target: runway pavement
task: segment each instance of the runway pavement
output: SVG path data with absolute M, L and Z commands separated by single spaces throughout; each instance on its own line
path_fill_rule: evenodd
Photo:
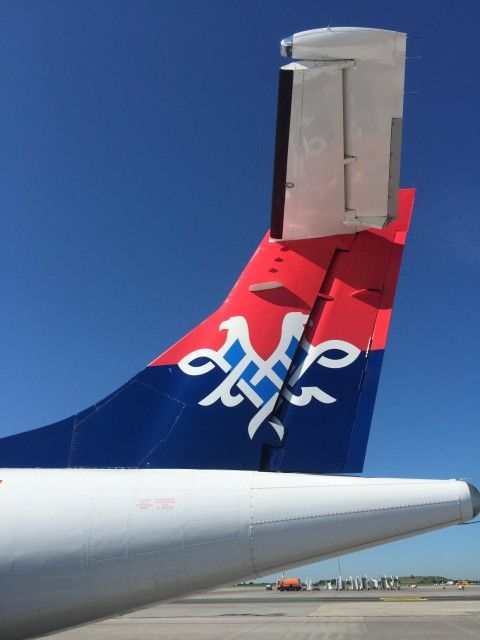
M 263 587 L 239 587 L 227 588 L 156 606 L 117 618 L 74 629 L 51 636 L 58 640 L 188 640 L 236 640 L 243 637 L 254 640 L 284 639 L 305 640 L 313 638 L 343 640 L 402 640 L 415 638 L 456 639 L 480 639 L 480 587 L 467 586 L 465 591 L 458 591 L 456 587 L 431 587 L 393 591 L 378 591 L 338 592 L 332 591 L 286 592 L 266 591 Z

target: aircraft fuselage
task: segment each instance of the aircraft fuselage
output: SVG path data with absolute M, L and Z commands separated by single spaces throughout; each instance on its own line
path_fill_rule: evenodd
M 403 480 L 212 470 L 153 470 L 23 469 L 0 471 L 0 538 L 2 547 L 0 555 L 0 637 L 4 640 L 17 640 L 107 617 L 199 590 L 261 576 L 276 570 L 320 560 L 471 519 L 476 511 L 474 489 L 462 481 Z

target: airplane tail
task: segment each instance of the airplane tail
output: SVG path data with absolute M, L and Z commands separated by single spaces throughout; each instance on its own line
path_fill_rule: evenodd
M 398 219 L 385 230 L 367 230 L 357 234 L 272 243 L 267 235 L 222 307 L 179 342 L 114 393 L 88 409 L 58 423 L 0 440 L 0 467 L 135 467 L 253 469 L 337 473 L 362 471 L 365 452 L 401 258 L 413 202 L 413 190 L 400 191 Z
M 306 52 L 311 59 L 288 65 L 280 70 L 280 80 L 271 228 L 221 308 L 112 395 L 88 409 L 56 424 L 0 439 L 0 467 L 180 468 L 257 470 L 326 473 L 361 472 L 401 259 L 413 204 L 414 190 L 398 190 L 405 34 L 373 30 L 338 30 L 339 39 L 350 38 L 348 53 L 353 60 L 329 58 L 327 54 L 333 29 L 297 34 L 284 47 L 287 55 Z M 370 88 L 368 95 L 362 90 L 367 80 Z

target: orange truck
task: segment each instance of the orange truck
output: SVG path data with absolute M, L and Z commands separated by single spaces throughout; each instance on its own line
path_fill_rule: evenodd
M 296 578 L 285 578 L 277 581 L 276 585 L 276 589 L 282 591 L 298 591 L 302 590 L 302 585 L 300 579 Z

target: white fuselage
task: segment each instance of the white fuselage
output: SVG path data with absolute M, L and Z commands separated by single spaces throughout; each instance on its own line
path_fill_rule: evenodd
M 459 481 L 398 480 L 231 471 L 191 470 L 62 470 L 22 469 L 0 471 L 0 636 L 2 640 L 26 638 L 113 615 L 197 590 L 267 574 L 281 567 L 297 566 L 471 519 L 475 510 L 469 484 Z

